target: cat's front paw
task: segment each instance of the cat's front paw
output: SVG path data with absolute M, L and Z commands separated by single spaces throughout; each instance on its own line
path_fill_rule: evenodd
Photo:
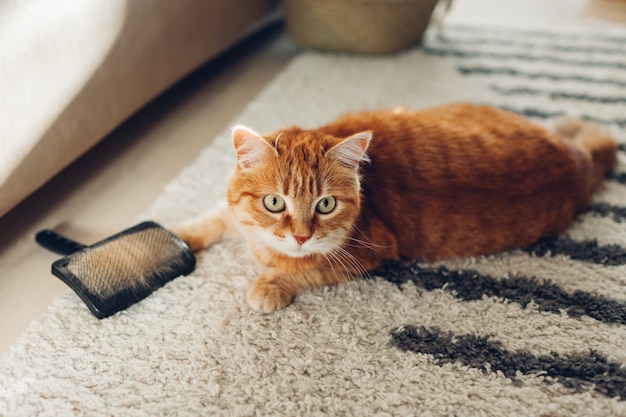
M 184 242 L 189 247 L 191 251 L 195 252 L 200 250 L 204 248 L 205 246 L 204 242 L 201 236 L 198 236 L 194 231 L 184 227 L 179 227 L 170 229 L 171 232 Z
M 257 280 L 248 288 L 246 299 L 249 306 L 254 310 L 265 313 L 270 313 L 276 310 L 284 308 L 293 302 L 294 297 L 291 293 L 274 283 Z

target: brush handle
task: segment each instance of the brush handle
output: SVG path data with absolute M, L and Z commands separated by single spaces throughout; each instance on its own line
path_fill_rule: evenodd
M 53 252 L 63 255 L 69 255 L 86 248 L 86 246 L 63 236 L 49 229 L 44 229 L 36 234 L 35 239 L 41 246 Z

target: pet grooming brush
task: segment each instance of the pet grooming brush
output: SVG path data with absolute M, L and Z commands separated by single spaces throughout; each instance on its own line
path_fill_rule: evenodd
M 185 243 L 173 234 L 154 222 L 144 222 L 90 246 L 86 246 L 66 238 L 50 230 L 43 230 L 37 234 L 36 239 L 39 244 L 52 251 L 66 256 L 52 264 L 52 273 L 68 285 L 84 302 L 97 318 L 102 319 L 124 309 L 141 300 L 168 282 L 179 276 L 191 273 L 195 267 L 195 257 Z

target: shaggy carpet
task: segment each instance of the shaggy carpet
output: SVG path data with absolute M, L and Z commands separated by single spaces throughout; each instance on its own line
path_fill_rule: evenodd
M 264 133 L 293 123 L 309 128 L 326 122 L 347 111 L 402 106 L 418 108 L 459 100 L 487 103 L 517 112 L 545 125 L 564 113 L 598 121 L 610 127 L 620 141 L 620 165 L 595 198 L 593 204 L 561 238 L 543 240 L 530 247 L 493 256 L 454 260 L 433 264 L 414 262 L 387 264 L 367 279 L 305 292 L 290 307 L 266 316 L 252 311 L 244 302 L 245 289 L 259 272 L 238 242 L 222 242 L 198 254 L 197 270 L 190 276 L 177 278 L 139 304 L 99 322 L 72 292 L 57 298 L 43 318 L 35 322 L 0 360 L 0 416 L 114 415 L 119 416 L 301 415 L 450 416 L 626 416 L 626 33 L 561 33 L 452 26 L 440 37 L 430 34 L 422 47 L 389 57 L 359 57 L 307 52 L 298 56 L 236 119 Z M 170 185 L 143 217 L 170 226 L 219 204 L 234 160 L 227 129 Z

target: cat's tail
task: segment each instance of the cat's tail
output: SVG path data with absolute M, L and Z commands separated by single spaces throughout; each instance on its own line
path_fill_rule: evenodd
M 557 133 L 567 139 L 571 140 L 585 153 L 589 154 L 593 163 L 593 169 L 591 173 L 590 184 L 591 191 L 595 190 L 601 183 L 608 172 L 612 171 L 615 167 L 617 163 L 617 154 L 618 148 L 616 140 L 614 139 L 608 129 L 598 124 L 591 122 L 578 119 L 568 118 L 562 118 L 557 121 L 555 126 Z

